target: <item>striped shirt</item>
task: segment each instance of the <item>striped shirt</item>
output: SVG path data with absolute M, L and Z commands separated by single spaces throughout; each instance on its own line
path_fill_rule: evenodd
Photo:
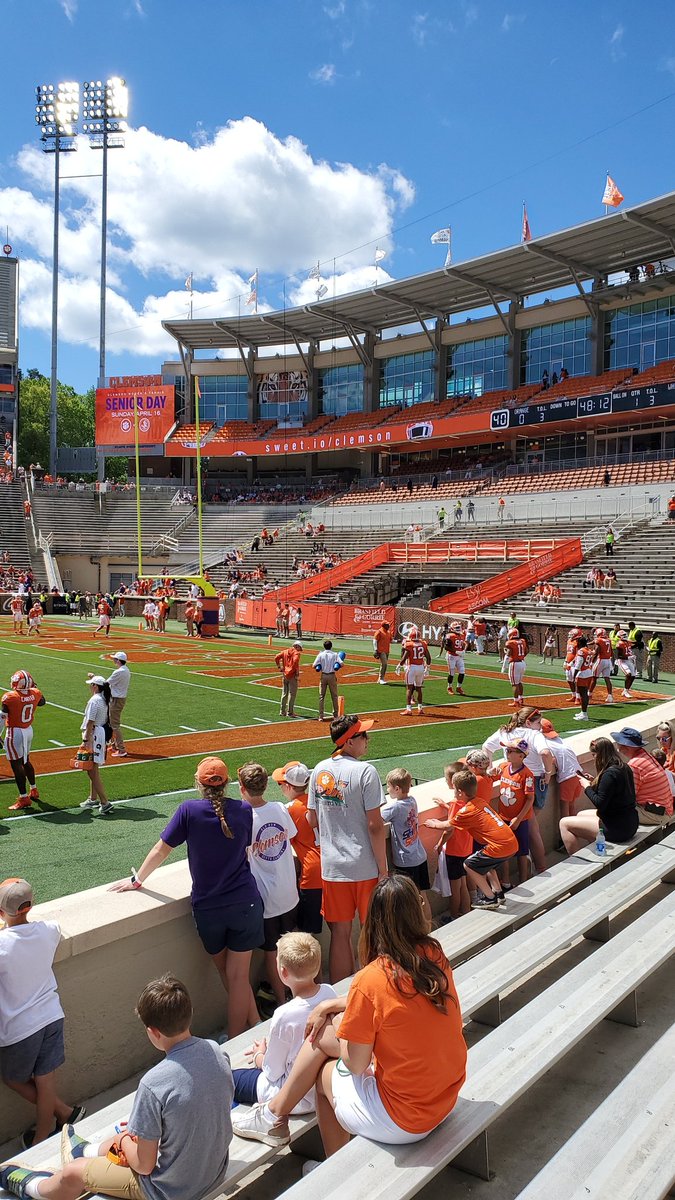
M 649 804 L 661 805 L 669 816 L 673 816 L 673 800 L 667 775 L 665 769 L 647 752 L 642 750 L 636 755 L 631 757 L 628 764 L 633 773 L 634 777 L 637 805 L 642 806 Z

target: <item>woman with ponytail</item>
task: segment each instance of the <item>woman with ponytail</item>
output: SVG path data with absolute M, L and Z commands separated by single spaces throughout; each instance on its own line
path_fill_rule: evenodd
M 200 797 L 182 802 L 137 872 L 133 870 L 130 879 L 113 884 L 110 890 L 118 892 L 141 889 L 152 871 L 163 864 L 174 848 L 185 843 L 192 882 L 192 910 L 199 937 L 213 962 L 228 993 L 228 1033 L 231 1038 L 257 1022 L 259 1018 L 249 978 L 252 951 L 263 944 L 263 906 L 249 863 L 247 852 L 252 840 L 253 815 L 251 807 L 243 801 L 227 797 L 228 769 L 223 761 L 212 756 L 200 762 L 194 780 Z

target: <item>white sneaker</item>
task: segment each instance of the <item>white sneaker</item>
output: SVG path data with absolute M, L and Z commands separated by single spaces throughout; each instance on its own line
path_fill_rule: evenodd
M 290 1133 L 287 1121 L 277 1123 L 265 1104 L 258 1104 L 248 1108 L 240 1108 L 232 1113 L 232 1125 L 234 1133 L 240 1138 L 258 1141 L 273 1147 L 280 1147 L 286 1145 L 290 1142 Z
M 615 703 L 613 696 L 614 695 L 607 695 L 606 699 L 605 700 L 605 704 L 612 705 Z
M 402 711 L 400 715 L 412 715 L 412 707 L 407 707 L 406 709 Z
M 378 681 L 377 681 L 379 685 L 386 685 L 386 680 L 382 679 L 378 679 Z M 319 1166 L 318 1162 L 314 1164 Z M 308 1160 L 308 1163 L 311 1161 L 314 1161 L 312 1160 Z M 304 1172 L 304 1167 L 303 1170 Z
M 88 799 L 83 802 L 81 802 L 79 806 L 81 809 L 88 810 L 94 809 L 99 807 L 99 801 L 91 799 Z
M 632 699 L 632 694 L 628 691 L 624 689 L 621 694 L 623 699 Z
M 424 713 L 424 709 L 422 705 L 418 705 L 417 708 L 417 713 L 421 715 L 422 714 Z
M 573 719 L 576 721 L 589 721 L 588 714 L 583 712 L 580 712 L 575 715 Z

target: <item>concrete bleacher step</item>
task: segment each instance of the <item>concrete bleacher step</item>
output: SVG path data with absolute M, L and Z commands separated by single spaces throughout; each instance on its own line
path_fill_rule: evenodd
M 490 1178 L 488 1130 L 522 1095 L 607 1017 L 626 1022 L 624 1003 L 631 1000 L 639 986 L 675 953 L 675 891 L 665 898 L 489 1034 L 469 1051 L 467 1077 L 455 1109 L 443 1123 L 421 1142 L 406 1146 L 384 1146 L 358 1137 L 283 1194 L 283 1200 L 353 1200 L 406 1200 L 420 1191 L 451 1163 L 485 1179 Z M 629 1004 L 628 1023 L 633 1023 L 634 1004 Z
M 517 1200 L 605 1200 L 659 1200 L 668 1195 L 675 1182 L 674 1134 L 675 1130 L 675 1024 L 641 1059 L 620 1084 L 518 1196 Z

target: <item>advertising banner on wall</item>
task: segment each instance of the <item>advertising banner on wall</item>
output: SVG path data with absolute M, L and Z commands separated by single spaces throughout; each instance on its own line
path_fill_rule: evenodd
M 131 386 L 97 389 L 95 407 L 95 437 L 97 446 L 133 446 L 135 442 L 135 412 L 138 412 L 138 439 L 141 446 L 161 444 L 175 423 L 175 389 L 173 385 Z

